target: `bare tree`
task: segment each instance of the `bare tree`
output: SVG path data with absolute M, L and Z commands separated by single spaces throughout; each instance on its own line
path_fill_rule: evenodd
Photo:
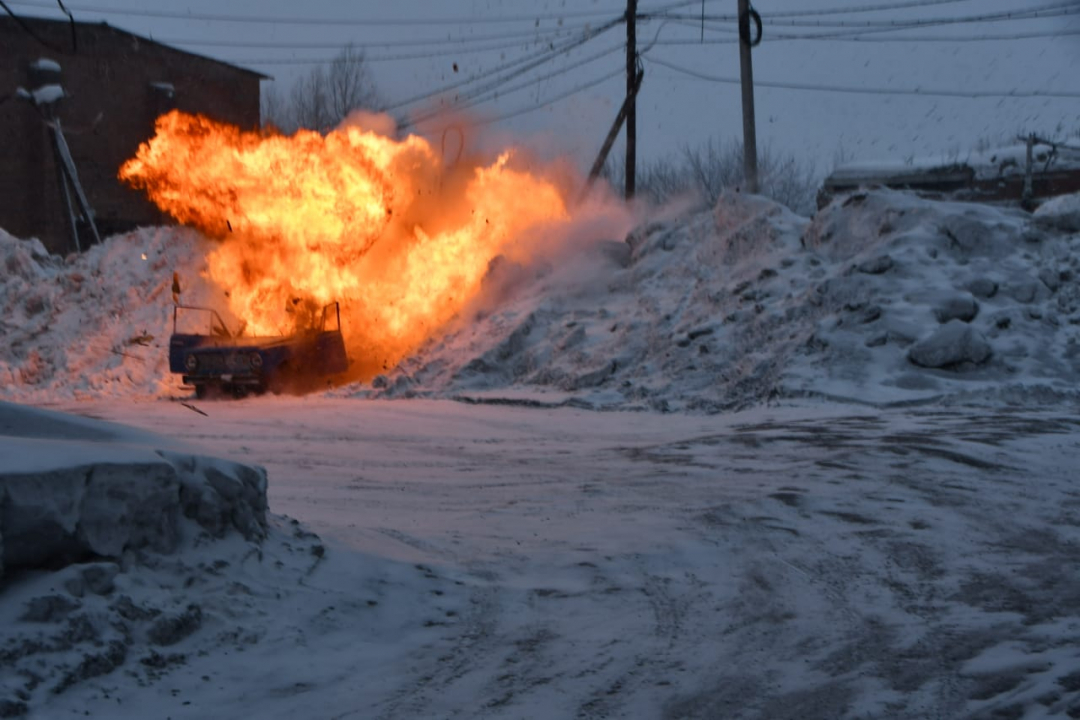
M 306 128 L 325 133 L 333 129 L 355 109 L 373 109 L 380 104 L 380 96 L 369 73 L 364 53 L 349 43 L 327 66 L 318 66 L 302 77 L 293 85 L 286 98 L 283 92 L 273 88 L 264 93 L 262 107 L 264 125 L 271 125 L 289 134 L 300 128 Z
M 358 50 L 350 42 L 333 60 L 326 72 L 326 88 L 329 111 L 335 125 L 348 116 L 355 109 L 373 109 L 381 105 L 381 99 L 368 70 L 368 66 L 363 52 Z
M 282 87 L 271 83 L 263 86 L 260 97 L 260 104 L 261 122 L 264 127 L 272 126 L 282 130 L 289 130 L 293 128 L 291 117 L 291 111 L 288 99 Z
M 332 115 L 329 103 L 328 81 L 326 69 L 320 66 L 314 69 L 295 83 L 290 94 L 292 118 L 296 126 L 326 133 L 337 123 L 332 122 Z

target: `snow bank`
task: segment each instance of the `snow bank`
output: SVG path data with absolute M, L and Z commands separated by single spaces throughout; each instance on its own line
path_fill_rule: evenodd
M 244 552 L 257 551 L 268 534 L 266 473 L 261 469 L 198 455 L 178 443 L 122 426 L 0 402 L 0 581 L 6 601 L 0 605 L 0 624 L 4 629 L 0 661 L 10 671 L 0 675 L 0 717 L 22 716 L 49 694 L 56 695 L 89 678 L 108 674 L 124 664 L 129 652 L 143 651 L 143 661 L 159 672 L 178 661 L 153 649 L 175 644 L 198 630 L 203 620 L 200 603 L 176 604 L 187 594 L 179 588 L 199 575 L 208 553 L 231 556 L 219 569 L 234 561 L 238 541 Z
M 1080 193 L 1055 197 L 1041 205 L 1034 213 L 1034 219 L 1036 223 L 1044 227 L 1074 233 L 1080 232 Z
M 167 355 L 172 318 L 171 284 L 173 271 L 180 273 L 185 303 L 220 305 L 221 294 L 201 278 L 209 243 L 192 230 L 180 228 L 151 228 L 113 237 L 82 254 L 61 258 L 49 255 L 38 240 L 22 241 L 0 230 L 0 337 L 0 398 L 43 403 L 58 398 L 151 396 L 159 397 L 177 393 L 179 385 L 168 372 Z
M 481 401 L 503 400 L 607 407 L 713 411 L 747 406 L 782 397 L 821 396 L 863 403 L 911 402 L 946 398 L 971 402 L 995 393 L 1021 400 L 1037 386 L 1039 401 L 1075 395 L 1080 369 L 1080 238 L 1039 224 L 1022 212 L 979 205 L 928 201 L 904 193 L 885 191 L 842 197 L 809 221 L 763 198 L 726 194 L 712 211 L 669 222 L 644 225 L 625 240 L 633 253 L 628 267 L 585 254 L 567 268 L 541 269 L 505 304 L 478 314 L 431 344 L 392 373 L 353 394 L 378 397 L 449 396 Z M 562 282 L 565 273 L 577 274 L 571 286 Z
M 145 550 L 168 554 L 176 551 L 185 533 L 192 535 L 202 531 L 218 538 L 233 530 L 252 542 L 263 539 L 266 526 L 266 478 L 264 470 L 187 453 L 164 439 L 106 424 L 0 402 L 0 578 L 5 571 L 61 567 L 71 563 L 93 559 L 121 560 Z

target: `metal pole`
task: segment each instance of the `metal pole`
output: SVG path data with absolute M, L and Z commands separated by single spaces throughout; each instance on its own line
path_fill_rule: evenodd
M 755 120 L 750 28 L 750 0 L 738 0 L 738 11 L 740 34 L 740 57 L 744 147 L 744 173 L 746 189 L 750 194 L 759 192 L 757 161 Z
M 76 216 L 68 184 L 68 176 L 65 166 L 65 160 L 58 135 L 59 131 L 59 119 L 49 110 L 47 125 L 53 140 L 53 148 L 56 167 L 56 171 L 62 197 L 67 214 L 69 228 L 71 235 L 72 246 L 76 252 L 81 252 Z
M 636 92 L 637 72 L 636 27 L 637 0 L 627 0 L 626 20 L 627 30 L 626 63 L 626 97 L 628 101 L 626 116 L 625 197 L 628 201 L 633 198 L 635 191 L 636 145 Z

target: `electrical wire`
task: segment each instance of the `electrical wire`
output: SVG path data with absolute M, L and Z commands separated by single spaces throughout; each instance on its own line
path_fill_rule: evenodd
M 510 16 L 473 16 L 409 18 L 318 18 L 299 16 L 280 16 L 184 13 L 158 10 L 140 10 L 106 6 L 70 5 L 71 10 L 84 13 L 94 13 L 173 20 L 189 20 L 237 23 L 264 24 L 359 26 L 427 26 L 449 24 L 471 25 L 476 24 L 493 24 L 610 16 L 610 10 L 573 11 L 568 12 Z M 41 8 L 53 8 L 56 4 L 42 0 L 8 0 L 12 5 Z
M 520 49 L 531 44 L 548 43 L 552 37 L 545 36 L 524 44 L 520 41 L 479 46 L 459 47 L 453 47 L 427 52 L 404 53 L 384 55 L 375 55 L 365 52 L 364 57 L 365 62 L 382 62 L 464 55 L 515 48 Z M 218 58 L 225 62 L 255 65 L 293 65 L 326 64 L 333 62 L 334 58 L 329 57 L 319 58 L 294 58 L 290 59 L 274 58 Z
M 272 49 L 276 48 L 293 49 L 327 49 L 339 47 L 344 43 L 323 41 L 313 42 L 249 41 L 185 39 L 164 39 L 152 38 L 155 42 L 173 45 L 185 45 L 195 47 L 227 47 Z M 433 37 L 405 40 L 375 41 L 356 41 L 357 45 L 365 47 L 400 47 L 442 45 L 462 43 L 505 40 L 509 38 L 532 38 L 545 31 L 535 29 L 527 31 L 439 38 Z M 572 33 L 587 30 L 592 26 L 589 22 L 581 25 L 547 30 L 548 34 Z
M 0 0 L 0 6 L 16 23 L 22 30 L 40 44 L 45 47 L 55 52 L 67 55 L 69 52 L 53 44 L 40 37 L 23 19 L 12 10 L 4 0 Z
M 443 86 L 434 90 L 410 97 L 381 109 L 387 112 L 416 103 L 503 72 L 508 73 L 488 83 L 485 88 L 498 85 L 519 76 L 525 72 L 546 62 L 561 54 L 577 47 L 600 35 L 621 23 L 622 19 L 614 19 L 574 40 L 528 58 L 520 59 L 455 83 Z M 473 92 L 483 92 L 474 88 Z M 512 70 L 509 69 L 521 65 Z
M 1080 29 L 1072 30 L 1055 30 L 975 35 L 926 35 L 918 36 L 906 35 L 900 36 L 882 35 L 880 29 L 868 30 L 844 31 L 837 33 L 809 33 L 801 34 L 782 31 L 768 34 L 769 42 L 786 41 L 809 41 L 820 40 L 850 42 L 965 42 L 1010 41 L 1043 38 L 1066 37 L 1080 35 Z M 656 45 L 690 45 L 694 44 L 715 45 L 733 44 L 738 41 L 738 30 L 729 24 L 721 25 L 706 21 L 703 28 L 710 32 L 720 33 L 730 36 L 725 38 L 700 39 L 696 40 L 684 39 L 661 40 Z M 696 31 L 702 27 L 701 22 L 681 21 L 670 21 L 675 25 L 691 28 Z M 900 32 L 890 28 L 888 32 Z
M 966 16 L 918 19 L 850 21 L 840 20 L 829 21 L 813 20 L 774 20 L 772 15 L 763 15 L 763 21 L 772 26 L 797 27 L 896 29 L 904 29 L 956 24 L 981 23 L 1004 21 L 1016 21 L 1067 16 L 1080 12 L 1080 0 L 1067 0 L 1027 9 Z M 653 15 L 648 19 L 664 19 L 700 22 L 711 21 L 731 22 L 739 19 L 734 15 L 696 15 L 667 13 Z
M 1030 20 L 1063 17 L 1080 13 L 1080 4 L 1059 8 L 974 16 L 963 18 L 938 18 L 898 21 L 869 21 L 861 22 L 839 21 L 835 22 L 819 21 L 767 21 L 775 27 L 816 28 L 837 28 L 849 30 L 854 29 L 870 31 L 886 31 L 965 24 L 978 24 L 1004 22 L 1014 22 Z
M 477 126 L 487 125 L 548 107 L 569 97 L 596 86 L 606 81 L 624 75 L 625 69 L 620 67 L 614 71 L 585 82 L 569 90 L 529 106 L 523 107 L 495 117 L 482 119 L 473 124 Z
M 768 18 L 781 18 L 866 13 L 931 6 L 936 6 L 966 2 L 970 2 L 973 0 L 909 0 L 902 2 L 894 2 L 871 5 L 829 8 L 801 11 L 769 12 Z
M 815 33 L 811 32 L 800 34 L 790 34 L 786 35 L 782 32 L 776 33 L 778 37 L 801 39 L 831 39 L 842 40 L 852 38 L 861 38 L 871 40 L 890 37 L 889 33 L 894 33 L 914 29 L 923 29 L 933 26 L 929 24 L 920 24 L 903 27 L 850 28 Z M 1054 15 L 1042 15 L 1038 17 L 1060 17 L 1080 14 L 1080 7 L 1073 10 L 1056 10 Z M 863 38 L 872 34 L 873 38 Z M 999 22 L 1002 20 L 995 20 L 989 22 Z M 1035 18 L 1020 18 L 1024 20 Z
M 763 81 L 755 79 L 754 86 L 784 89 L 874 95 L 903 95 L 970 98 L 1059 98 L 1076 99 L 1080 98 L 1080 92 L 1048 91 L 959 91 L 935 89 L 879 88 Z M 741 84 L 740 78 L 709 75 L 665 61 L 659 58 L 649 57 L 648 61 L 686 75 L 707 81 L 726 84 Z
M 888 37 L 888 33 L 900 32 L 913 29 L 923 29 L 936 26 L 972 23 L 1018 21 L 1052 17 L 1062 17 L 1080 14 L 1080 3 L 1074 1 L 1056 9 L 1029 11 L 1020 14 L 1012 13 L 908 22 L 907 24 L 882 24 L 874 25 L 843 23 L 834 23 L 786 24 L 792 27 L 836 27 L 843 28 L 834 31 L 810 32 L 800 34 L 770 33 L 770 39 L 803 40 L 846 39 L 872 35 L 877 39 Z M 720 32 L 735 33 L 733 29 L 711 25 L 705 25 L 708 29 Z M 688 20 L 674 21 L 695 28 L 700 27 L 695 17 Z M 1066 30 L 1063 35 L 1072 34 Z
M 316 18 L 300 16 L 280 16 L 188 13 L 157 10 L 140 10 L 106 6 L 72 5 L 70 9 L 78 12 L 153 18 L 169 20 L 228 22 L 229 23 L 355 26 L 425 26 L 451 24 L 474 25 L 545 21 L 610 16 L 611 10 L 591 10 L 499 16 L 453 16 L 414 18 Z M 38 8 L 54 8 L 54 3 L 43 0 L 6 0 L 13 5 Z M 659 12 L 697 4 L 702 0 L 681 0 L 652 9 Z M 711 3 L 718 0 L 705 0 Z
M 769 36 L 770 42 L 808 41 L 823 41 L 877 43 L 885 42 L 890 43 L 908 42 L 915 43 L 931 43 L 942 42 L 953 43 L 976 42 L 1001 42 L 1048 38 L 1080 36 L 1080 30 L 1070 30 L 1046 31 L 1017 34 L 966 36 L 951 35 L 947 36 L 883 36 L 866 37 L 862 35 L 849 36 L 795 35 L 773 34 Z M 729 45 L 738 43 L 738 37 L 729 38 L 683 39 L 661 40 L 654 44 L 660 46 Z
M 920 42 L 947 42 L 952 43 L 965 42 L 1014 41 L 1041 38 L 1067 37 L 1080 35 L 1080 29 L 1070 30 L 1036 31 L 1025 33 L 977 35 L 905 36 L 883 36 L 865 37 L 864 33 L 851 35 L 813 34 L 800 35 L 779 33 L 770 35 L 771 41 L 804 41 L 825 40 L 841 42 Z
M 500 85 L 491 89 L 456 98 L 449 105 L 435 109 L 430 112 L 412 119 L 406 124 L 410 125 L 418 124 L 449 110 L 454 111 L 463 110 L 539 84 L 540 83 L 565 74 L 571 71 L 622 50 L 626 46 L 619 44 L 593 54 L 549 73 L 531 78 L 524 82 L 506 87 Z

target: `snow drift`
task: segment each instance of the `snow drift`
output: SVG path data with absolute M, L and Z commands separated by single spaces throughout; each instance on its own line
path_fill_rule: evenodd
M 185 539 L 201 534 L 219 538 L 232 531 L 251 541 L 260 541 L 266 533 L 266 475 L 262 469 L 188 453 L 167 440 L 105 423 L 0 402 L 0 561 L 0 579 L 9 570 L 54 569 L 78 562 L 101 560 L 132 562 L 143 550 L 164 554 L 174 553 Z
M 594 406 L 715 411 L 748 406 L 774 398 L 813 395 L 859 402 L 889 403 L 944 399 L 973 402 L 990 393 L 1049 399 L 1073 394 L 1080 367 L 1080 254 L 1077 234 L 1059 230 L 1073 204 L 1045 208 L 1035 223 L 1022 211 L 969 204 L 926 201 L 899 192 L 879 191 L 842 197 L 808 221 L 765 199 L 728 193 L 712 211 L 641 227 L 627 239 L 631 254 L 625 265 L 593 254 L 572 264 L 574 274 L 592 267 L 587 279 L 566 283 L 566 270 L 536 272 L 508 303 L 476 315 L 358 394 L 381 396 L 452 396 L 483 399 L 523 386 L 543 391 L 538 399 Z
M 243 553 L 258 552 L 268 534 L 266 473 L 263 469 L 207 457 L 173 441 L 119 425 L 0 402 L 0 588 L 5 593 L 0 618 L 5 630 L 0 662 L 9 671 L 0 675 L 0 717 L 23 716 L 49 693 L 56 695 L 89 678 L 105 675 L 124 665 L 130 654 L 143 653 L 141 662 L 152 675 L 180 662 L 181 655 L 157 652 L 197 632 L 204 618 L 201 604 L 181 601 L 192 593 L 175 593 L 177 582 L 204 576 L 207 567 L 219 569 L 237 561 L 237 543 Z

